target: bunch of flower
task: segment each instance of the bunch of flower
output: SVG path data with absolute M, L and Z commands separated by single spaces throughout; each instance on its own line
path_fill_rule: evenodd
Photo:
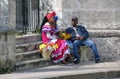
M 49 51 L 52 51 L 57 49 L 58 47 L 58 45 L 54 43 L 50 42 L 49 44 L 40 44 L 39 47 L 40 52 L 41 51 L 45 48 Z
M 60 32 L 60 38 L 65 39 L 66 39 L 66 40 L 71 38 L 71 34 L 64 32 Z

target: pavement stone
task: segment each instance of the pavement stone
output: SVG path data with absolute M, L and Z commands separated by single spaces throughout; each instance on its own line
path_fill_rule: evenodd
M 40 68 L 30 69 L 18 71 L 12 72 L 14 73 L 6 74 L 2 74 L 0 75 L 0 79 L 119 79 L 120 77 L 120 61 L 112 62 L 106 62 L 98 63 L 94 63 L 94 61 L 89 61 L 87 62 L 82 62 L 78 64 L 69 63 L 64 65 L 65 64 L 58 64 L 45 67 Z

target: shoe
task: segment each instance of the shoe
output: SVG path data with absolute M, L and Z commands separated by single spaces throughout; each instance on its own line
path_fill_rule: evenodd
M 96 59 L 95 62 L 96 63 L 100 63 L 101 62 L 100 59 Z
M 66 61 L 64 60 L 63 59 L 61 63 L 63 64 L 66 64 Z
M 76 59 L 74 59 L 74 64 L 78 64 L 80 61 Z
M 76 58 L 72 58 L 74 59 L 69 59 L 70 62 L 73 62 L 77 60 Z
M 73 61 L 77 61 L 77 58 L 74 58 Z
M 81 61 L 74 61 L 74 64 L 77 64 Z

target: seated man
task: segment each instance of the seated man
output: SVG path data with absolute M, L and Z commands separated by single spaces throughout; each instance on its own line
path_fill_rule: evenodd
M 84 26 L 78 25 L 77 26 L 78 22 L 78 18 L 77 17 L 73 17 L 71 21 L 72 27 L 67 28 L 66 31 L 67 33 L 71 34 L 72 37 L 68 40 L 68 42 L 69 44 L 67 45 L 72 45 L 70 44 L 74 45 L 69 47 L 73 47 L 73 55 L 75 59 L 74 63 L 77 64 L 80 62 L 80 58 L 79 54 L 78 50 L 79 51 L 81 45 L 89 46 L 92 50 L 94 55 L 95 60 L 95 64 L 96 63 L 100 62 L 100 57 L 98 53 L 98 51 L 96 47 L 96 44 L 92 41 L 89 39 L 88 40 L 89 34 L 87 30 L 86 30 Z

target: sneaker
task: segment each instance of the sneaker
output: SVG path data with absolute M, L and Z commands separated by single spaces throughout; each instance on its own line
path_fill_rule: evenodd
M 77 60 L 77 59 L 76 57 L 74 60 L 74 64 L 77 64 L 81 61 Z
M 76 59 L 75 57 L 73 61 L 77 61 L 77 57 Z
M 74 64 L 77 64 L 81 61 L 76 60 L 78 61 L 74 61 Z

